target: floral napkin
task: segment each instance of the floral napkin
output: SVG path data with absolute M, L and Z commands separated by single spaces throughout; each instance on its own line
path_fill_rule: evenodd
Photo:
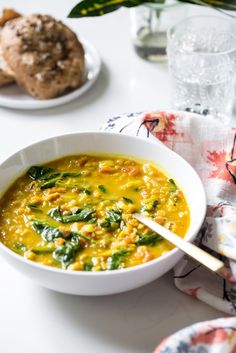
M 154 353 L 201 353 L 236 353 L 236 318 L 224 318 L 222 319 L 212 320 L 198 323 L 185 328 L 164 339 L 161 343 L 156 349 Z
M 204 185 L 207 197 L 208 206 L 206 218 L 195 242 L 201 247 L 224 261 L 229 271 L 223 278 L 205 269 L 193 260 L 186 256 L 174 267 L 174 282 L 178 289 L 190 295 L 227 314 L 236 315 L 236 129 L 211 117 L 185 112 L 161 111 L 155 111 L 117 116 L 109 119 L 103 128 L 106 131 L 112 131 L 147 138 L 162 143 L 179 154 L 192 165 L 199 175 Z

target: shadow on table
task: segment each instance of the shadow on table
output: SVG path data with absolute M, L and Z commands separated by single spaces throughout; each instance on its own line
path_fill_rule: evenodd
M 68 112 L 72 112 L 76 110 L 81 109 L 96 102 L 96 100 L 100 99 L 106 90 L 109 83 L 109 79 L 110 74 L 108 68 L 106 64 L 102 63 L 101 71 L 95 83 L 91 87 L 91 88 L 82 95 L 74 100 L 63 105 L 57 106 L 55 107 L 36 110 L 22 110 L 18 109 L 17 114 L 34 119 L 36 117 L 44 118 L 45 117 L 53 117 L 55 118 L 61 115 L 65 115 Z M 9 108 L 4 108 L 7 109 Z
M 103 352 L 110 352 L 109 347 L 114 347 L 114 352 L 128 352 L 145 353 L 152 352 L 159 343 L 161 339 L 177 330 L 194 322 L 206 320 L 205 305 L 177 291 L 172 282 L 171 274 L 167 274 L 166 276 L 146 286 L 132 291 L 120 294 L 100 297 L 83 297 L 66 295 L 43 289 L 43 300 L 52 311 L 56 313 L 57 321 L 62 322 L 67 326 L 67 332 L 70 331 L 73 337 L 77 337 L 76 333 L 83 335 L 83 339 L 88 341 L 88 346 L 91 338 L 100 346 L 106 347 Z M 220 317 L 215 310 L 210 309 L 210 318 Z M 198 308 L 194 314 L 192 309 L 194 305 Z M 182 310 L 183 304 L 183 299 L 185 302 L 185 310 Z M 189 308 L 186 312 L 186 301 Z M 99 353 L 104 350 L 98 350 Z

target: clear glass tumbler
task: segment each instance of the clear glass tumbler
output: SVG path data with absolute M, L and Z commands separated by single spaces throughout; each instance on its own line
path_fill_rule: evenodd
M 166 60 L 167 56 L 166 54 L 167 34 L 167 30 L 171 24 L 178 22 L 182 18 L 184 5 L 174 0 L 163 0 L 163 3 L 158 4 L 150 3 L 146 3 L 143 5 L 138 6 L 130 10 L 131 18 L 131 35 L 134 48 L 137 54 L 142 58 L 152 62 L 158 62 Z
M 171 82 L 171 92 L 172 106 L 177 109 L 191 111 L 206 115 L 210 114 L 217 117 L 231 115 L 234 103 L 235 95 L 236 61 L 236 29 L 234 24 L 230 19 L 226 19 L 222 17 L 206 16 L 196 16 L 184 20 L 169 29 L 168 34 L 167 52 L 168 54 L 168 63 Z

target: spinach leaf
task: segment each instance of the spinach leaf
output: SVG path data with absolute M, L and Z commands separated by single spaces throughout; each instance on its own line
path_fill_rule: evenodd
M 62 172 L 60 173 L 58 172 L 50 174 L 52 175 L 48 179 L 48 180 L 42 183 L 41 184 L 40 186 L 41 190 L 48 189 L 46 188 L 51 188 L 57 185 L 61 186 L 65 186 L 63 185 L 61 185 L 63 179 L 67 178 L 68 177 L 78 177 L 82 174 L 78 173 L 76 173 Z
M 48 223 L 37 220 L 34 220 L 32 224 L 33 229 L 39 234 L 40 234 L 44 241 L 51 242 L 60 237 L 64 238 L 64 237 L 61 231 L 57 228 L 48 224 Z
M 122 261 L 123 261 L 125 256 L 129 254 L 130 254 L 131 251 L 127 249 L 123 249 L 119 251 L 118 251 L 112 255 L 112 256 L 108 258 L 108 270 L 113 270 L 121 268 Z
M 157 208 L 158 204 L 159 204 L 158 200 L 154 200 L 152 204 L 152 206 L 154 209 Z
M 147 205 L 143 205 L 142 207 L 141 205 L 140 211 L 141 213 L 145 212 L 149 212 L 150 211 L 148 206 Z
M 48 181 L 41 183 L 40 188 L 42 190 L 43 190 L 54 187 L 55 185 L 56 187 L 56 183 L 61 179 L 58 177 L 56 177 L 56 178 L 48 180 Z
M 82 175 L 79 171 L 79 173 L 77 172 L 60 172 L 60 176 L 61 178 L 72 177 L 80 177 Z
M 40 255 L 51 253 L 56 249 L 55 246 L 49 246 L 51 247 L 41 245 L 39 246 L 37 246 L 30 249 L 33 253 Z
M 114 230 L 118 228 L 120 226 L 117 223 L 113 222 L 110 221 L 109 218 L 104 218 L 106 219 L 102 222 L 100 224 L 101 227 L 109 230 Z
M 158 241 L 162 241 L 164 239 L 161 236 L 155 233 L 151 233 L 153 234 L 145 235 L 140 235 L 138 241 L 135 242 L 135 244 L 139 246 L 140 245 L 147 245 L 154 246 Z
M 80 244 L 79 234 L 75 233 L 72 233 L 70 240 L 71 241 L 66 241 L 65 244 L 57 248 L 56 249 L 53 253 L 53 257 L 56 261 L 60 262 L 63 268 L 67 268 L 70 264 L 74 262 L 76 254 L 76 252 L 82 249 L 81 242 Z
M 31 210 L 35 212 L 41 212 L 39 213 L 43 212 L 39 209 L 38 205 L 31 203 L 32 204 L 28 204 L 27 207 Z
M 16 242 L 14 245 L 15 249 L 19 251 L 17 252 L 24 252 L 28 249 L 27 248 L 24 243 L 20 242 Z
M 63 268 L 67 268 L 74 260 L 75 256 L 75 250 L 73 246 L 69 243 L 65 243 L 65 245 L 63 245 L 57 248 L 53 253 L 53 258 L 61 264 Z
M 94 217 L 87 221 L 88 224 L 93 224 L 97 222 L 97 219 L 98 218 Z
M 171 189 L 170 192 L 175 192 L 177 190 L 177 186 L 174 180 L 173 179 L 169 179 L 168 181 L 171 185 Z
M 126 197 L 122 197 L 124 201 L 125 201 L 129 204 L 133 204 L 133 201 L 130 199 Z
M 85 263 L 83 267 L 83 270 L 86 271 L 91 271 L 93 266 L 93 264 L 91 263 Z
M 157 207 L 159 203 L 158 200 L 155 200 L 153 201 L 141 206 L 140 210 L 141 214 L 143 212 L 149 212 L 147 213 L 154 211 Z
M 109 219 L 106 218 L 105 220 L 100 223 L 100 226 L 104 228 L 109 229 L 111 227 L 111 223 Z
M 122 219 L 122 212 L 119 210 L 111 210 L 109 211 L 108 212 L 108 213 L 110 221 L 117 223 L 120 223 Z
M 80 237 L 78 238 L 82 238 L 90 243 L 91 243 L 95 244 L 96 242 L 97 241 L 93 239 L 89 237 L 88 237 L 81 233 L 72 232 L 70 235 L 72 237 L 74 235 Z
M 116 229 L 119 227 L 120 227 L 122 220 L 122 212 L 119 210 L 111 210 L 106 213 L 108 213 L 108 217 L 106 217 L 104 221 L 100 223 L 100 226 L 107 229 L 112 230 Z
M 69 223 L 74 222 L 87 221 L 91 219 L 93 214 L 95 213 L 95 210 L 90 209 L 78 210 L 74 213 L 70 215 L 66 216 L 63 216 L 59 206 L 58 207 L 51 209 L 48 213 L 49 216 L 55 220 L 62 223 Z
M 53 208 L 48 212 L 48 215 L 55 220 L 59 222 L 63 222 L 63 216 L 60 209 L 60 206 Z
M 108 192 L 107 191 L 107 190 L 104 185 L 98 185 L 99 190 L 104 193 Z
M 81 211 L 79 211 L 81 212 L 75 215 L 76 217 L 77 215 L 77 221 L 87 221 L 91 219 L 93 214 L 95 213 L 95 210 L 91 209 L 85 209 Z M 68 220 L 70 216 L 67 216 L 67 218 Z
M 55 169 L 47 167 L 37 166 L 33 166 L 28 170 L 27 174 L 34 180 L 39 180 L 41 181 L 46 180 L 53 179 L 57 177 L 63 178 L 70 177 L 76 177 L 81 176 L 81 173 L 73 172 L 66 172 L 56 171 Z
M 84 188 L 82 191 L 87 195 L 91 195 L 92 193 L 93 192 L 89 189 Z
M 80 237 L 84 237 L 82 235 L 78 233 L 72 232 L 70 237 L 70 241 L 71 245 L 75 248 L 80 247 Z M 86 239 L 87 241 L 87 236 Z
M 34 180 L 37 180 L 42 182 L 40 186 L 41 190 L 43 190 L 49 188 L 54 187 L 58 182 L 67 177 L 77 177 L 81 175 L 81 173 L 69 172 L 63 172 L 57 171 L 52 168 L 43 167 L 39 166 L 33 166 L 27 172 L 28 176 Z
M 33 229 L 39 234 L 40 234 L 43 239 L 44 240 L 48 242 L 52 242 L 57 238 L 65 238 L 64 234 L 57 228 L 45 222 L 40 221 L 38 220 L 34 220 L 32 224 Z M 79 239 L 82 238 L 90 242 L 95 242 L 95 241 L 84 235 L 80 233 L 73 232 L 69 232 L 71 233 L 67 234 L 66 239 L 72 240 L 71 241 L 72 245 L 78 245 L 79 243 Z
M 37 166 L 33 166 L 27 171 L 28 176 L 34 180 L 46 180 L 50 179 L 52 174 L 54 175 L 55 174 L 54 169 L 45 167 Z M 58 172 L 57 174 L 59 174 Z
M 59 181 L 60 172 L 55 172 L 55 170 L 51 168 L 44 167 L 38 166 L 34 166 L 30 168 L 27 173 L 31 179 L 32 178 L 34 180 L 38 180 L 42 182 L 40 186 L 40 187 L 42 190 L 55 186 L 55 185 L 58 179 Z
M 169 182 L 170 183 L 175 186 L 176 186 L 176 184 L 174 180 L 174 178 L 173 180 L 172 178 L 168 180 Z

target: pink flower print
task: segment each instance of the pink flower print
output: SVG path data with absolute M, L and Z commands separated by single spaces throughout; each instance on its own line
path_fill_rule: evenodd
M 207 158 L 207 163 L 211 164 L 212 168 L 212 170 L 209 175 L 209 178 L 215 178 L 227 181 L 231 183 L 234 183 L 234 181 L 226 166 L 227 161 L 229 161 L 230 157 L 227 152 L 223 150 L 219 151 L 214 150 L 212 151 L 208 151 Z
M 197 293 L 200 288 L 199 287 L 197 288 L 191 288 L 187 289 L 187 291 L 186 292 L 190 295 L 195 298 L 197 298 L 198 294 Z
M 227 330 L 223 329 L 225 328 L 212 328 L 212 330 L 207 331 L 203 331 L 199 333 L 195 336 L 193 338 L 190 345 L 192 346 L 200 344 L 207 344 L 209 345 L 221 343 L 227 340 L 228 336 Z
M 173 114 L 168 114 L 164 112 L 159 112 L 157 113 L 150 113 L 145 115 L 144 119 L 146 122 L 145 126 L 146 125 L 157 138 L 164 142 L 168 142 L 168 137 L 169 135 L 173 136 L 174 134 L 175 136 L 178 134 L 175 127 L 175 122 L 176 116 Z M 154 119 L 158 119 L 158 124 L 154 125 L 156 126 L 151 126 Z
M 184 131 L 177 130 L 177 121 L 181 119 L 181 117 L 176 115 L 172 113 L 160 112 L 151 112 L 153 113 L 148 113 L 144 115 L 144 121 L 143 119 L 144 124 L 149 132 L 150 132 L 157 138 L 171 148 L 173 148 L 173 142 L 176 141 L 183 141 L 185 136 Z

